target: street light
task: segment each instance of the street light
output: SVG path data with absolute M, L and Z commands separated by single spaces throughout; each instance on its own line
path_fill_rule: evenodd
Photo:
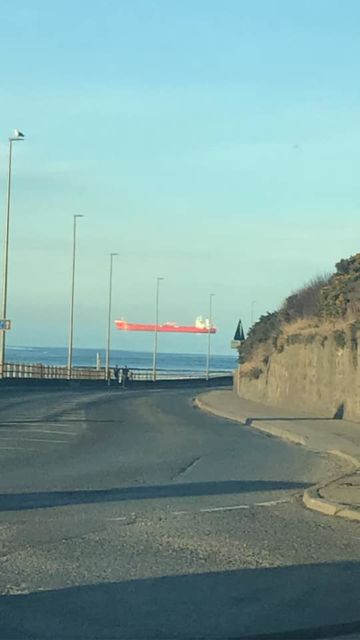
M 253 325 L 254 319 L 254 307 L 257 301 L 255 300 L 254 299 L 251 303 L 251 326 Z
M 110 259 L 109 282 L 109 288 L 108 311 L 107 337 L 106 363 L 105 369 L 106 371 L 106 379 L 109 385 L 110 383 L 110 351 L 111 329 L 111 315 L 112 293 L 112 280 L 113 264 L 113 260 L 114 256 L 118 256 L 118 253 L 110 253 Z
M 67 365 L 68 373 L 68 379 L 71 380 L 72 368 L 73 337 L 74 311 L 74 302 L 75 280 L 76 251 L 76 239 L 77 223 L 77 219 L 84 217 L 82 214 L 75 214 L 73 217 L 73 246 L 72 269 L 71 299 L 70 304 L 70 317 L 69 332 L 68 355 L 68 361 Z
M 153 381 L 156 382 L 156 378 L 157 356 L 157 350 L 158 332 L 159 310 L 159 289 L 160 281 L 162 281 L 165 279 L 162 277 L 157 277 L 156 284 L 156 290 L 155 313 L 155 319 L 154 340 L 153 363 Z
M 215 294 L 211 293 L 209 295 L 209 316 L 208 323 L 209 321 L 208 332 L 208 339 L 207 352 L 206 373 L 206 379 L 208 382 L 210 375 L 210 366 L 211 344 L 211 339 L 212 317 L 212 300 Z
M 5 227 L 4 252 L 3 281 L 2 298 L 1 315 L 1 319 L 5 321 L 7 313 L 7 300 L 8 278 L 8 265 L 9 243 L 10 206 L 11 204 L 11 188 L 12 166 L 12 148 L 13 142 L 20 141 L 25 138 L 24 134 L 15 128 L 13 136 L 9 137 L 9 154 L 8 173 L 7 196 L 7 201 Z M 5 340 L 6 334 L 5 330 L 0 330 L 0 374 L 2 378 L 4 375 L 5 347 Z

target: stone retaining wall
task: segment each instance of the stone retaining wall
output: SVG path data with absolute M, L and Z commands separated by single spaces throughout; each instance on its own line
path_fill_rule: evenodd
M 329 336 L 313 335 L 300 335 L 280 336 L 275 343 L 273 352 L 266 363 L 260 367 L 261 372 L 253 370 L 253 378 L 251 372 L 245 375 L 241 375 L 241 369 L 235 372 L 234 381 L 235 390 L 241 397 L 275 406 L 310 412 L 320 416 L 344 418 L 360 422 L 360 366 L 358 334 L 350 328 L 345 331 L 337 331 Z

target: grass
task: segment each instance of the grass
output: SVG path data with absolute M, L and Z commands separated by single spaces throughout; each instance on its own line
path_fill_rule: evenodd
M 350 311 L 345 318 L 327 319 L 316 317 L 310 317 L 297 319 L 292 322 L 282 324 L 280 337 L 296 336 L 318 336 L 322 338 L 328 338 L 333 336 L 338 346 L 345 346 L 342 343 L 345 338 L 345 331 L 357 322 L 359 324 L 358 315 Z M 270 342 L 259 344 L 258 348 L 253 352 L 250 359 L 240 366 L 240 375 L 252 378 L 252 370 L 259 369 L 265 371 L 268 359 L 274 351 Z M 356 331 L 360 331 L 360 327 Z M 340 340 L 340 333 L 342 337 Z
M 289 323 L 283 324 L 281 327 L 281 332 L 283 336 L 298 335 L 316 335 L 329 337 L 331 335 L 336 331 L 343 331 L 353 323 L 356 318 L 355 317 L 338 318 L 330 320 L 331 319 L 321 319 L 317 317 L 301 318 Z
M 252 377 L 253 369 L 260 369 L 263 371 L 265 371 L 268 360 L 272 350 L 269 344 L 262 344 L 253 354 L 252 358 L 240 366 L 240 376 Z

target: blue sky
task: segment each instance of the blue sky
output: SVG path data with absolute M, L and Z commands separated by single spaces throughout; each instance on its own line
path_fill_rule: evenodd
M 114 265 L 114 318 L 122 316 L 131 321 L 153 321 L 156 276 L 162 276 L 160 319 L 187 323 L 207 313 L 209 292 L 214 292 L 214 319 L 220 330 L 214 339 L 214 351 L 226 353 L 239 316 L 249 325 L 251 301 L 256 299 L 255 316 L 277 307 L 286 295 L 314 275 L 332 270 L 335 261 L 360 250 L 360 87 L 357 74 L 360 51 L 360 6 L 357 0 L 124 0 L 86 1 L 4 0 L 0 12 L 0 214 L 4 215 L 8 134 L 17 126 L 28 138 L 14 148 L 14 167 L 8 315 L 14 323 L 8 343 L 15 345 L 66 345 L 68 325 L 72 215 L 81 212 L 86 217 L 79 222 L 75 333 L 75 346 L 103 346 L 106 330 L 108 255 L 111 250 L 120 254 Z M 207 349 L 202 336 L 161 336 L 160 350 L 203 351 Z M 118 348 L 152 348 L 150 335 L 113 333 L 113 345 Z

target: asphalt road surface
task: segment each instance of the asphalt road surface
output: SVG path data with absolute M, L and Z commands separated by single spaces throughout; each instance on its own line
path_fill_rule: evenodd
M 107 640 L 118 638 L 145 639 L 196 638 L 281 640 L 360 637 L 360 525 L 305 510 L 300 499 L 304 487 L 339 471 L 332 459 L 280 441 L 240 425 L 206 415 L 193 407 L 191 401 L 195 391 L 48 391 L 0 389 L 0 640 L 47 639 Z

